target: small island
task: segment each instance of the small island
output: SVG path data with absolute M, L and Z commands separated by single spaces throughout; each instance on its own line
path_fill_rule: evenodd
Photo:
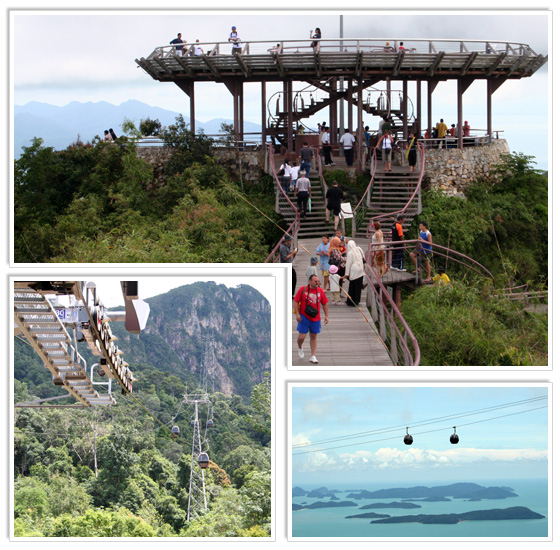
M 353 502 L 347 501 L 331 501 L 329 502 L 315 502 L 309 505 L 299 505 L 292 502 L 292 511 L 297 511 L 305 509 L 333 508 L 338 507 L 342 507 L 357 506 L 357 504 Z
M 448 497 L 436 496 L 431 496 L 433 497 L 429 497 L 421 499 L 404 499 L 403 502 L 451 502 L 451 499 L 447 498 Z
M 392 502 L 390 503 L 374 503 L 362 506 L 359 508 L 364 510 L 368 509 L 391 508 L 411 509 L 414 508 L 421 508 L 421 506 L 419 505 L 407 502 Z
M 387 518 L 391 517 L 390 515 L 386 514 L 379 514 L 374 512 L 371 512 L 367 513 L 355 515 L 347 516 L 346 515 L 345 519 L 364 518 L 364 519 L 381 518 Z
M 411 523 L 434 524 L 457 524 L 463 521 L 487 521 L 544 519 L 544 516 L 525 507 L 510 507 L 512 508 L 501 509 L 479 510 L 459 514 L 419 515 L 410 515 L 384 518 L 375 520 L 370 522 L 371 524 L 382 523 Z

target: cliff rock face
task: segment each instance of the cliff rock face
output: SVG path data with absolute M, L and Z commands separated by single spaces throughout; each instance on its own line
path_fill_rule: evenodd
M 150 304 L 151 314 L 146 328 L 138 337 L 119 330 L 119 346 L 126 352 L 127 362 L 151 363 L 160 370 L 171 372 L 179 376 L 189 373 L 201 381 L 205 366 L 208 391 L 219 391 L 229 396 L 235 394 L 248 397 L 254 384 L 260 382 L 264 373 L 270 369 L 271 315 L 270 304 L 257 290 L 247 285 L 231 288 L 212 282 L 198 282 L 172 290 L 165 294 L 146 300 Z

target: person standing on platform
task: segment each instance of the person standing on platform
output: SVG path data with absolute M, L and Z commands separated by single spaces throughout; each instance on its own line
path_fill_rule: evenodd
M 404 267 L 404 244 L 393 244 L 392 260 L 390 269 L 403 272 L 407 270 Z M 402 224 L 404 220 L 404 216 L 400 213 L 397 217 L 395 222 L 392 227 L 391 241 L 394 243 L 400 241 L 404 241 L 404 234 Z
M 304 357 L 303 344 L 308 333 L 310 333 L 311 362 L 317 365 L 318 361 L 316 356 L 317 344 L 317 336 L 321 331 L 321 324 L 320 309 L 322 305 L 325 316 L 325 324 L 329 323 L 328 312 L 328 299 L 324 291 L 320 287 L 320 282 L 319 277 L 312 274 L 308 281 L 308 285 L 300 287 L 293 300 L 293 307 L 296 313 L 298 337 L 297 339 L 298 355 L 302 360 Z
M 182 45 L 186 43 L 186 42 L 182 40 L 182 34 L 178 32 L 177 38 L 173 39 L 170 43 L 176 45 L 175 54 L 178 56 L 182 56 Z
M 379 139 L 376 148 L 382 145 L 382 160 L 384 168 L 384 171 L 392 171 L 391 166 L 392 144 L 393 146 L 394 141 L 393 137 L 390 135 L 389 130 L 386 129 L 383 136 Z
M 467 121 L 466 120 L 462 128 L 464 137 L 469 137 L 471 128 Z
M 232 55 L 239 54 L 241 53 L 242 49 L 240 38 L 238 35 L 237 31 L 235 26 L 233 26 L 230 35 L 228 39 L 229 42 L 232 42 Z
M 347 166 L 352 166 L 354 158 L 354 148 L 355 138 L 347 127 L 343 135 L 340 139 L 340 143 L 343 148 Z
M 349 280 L 348 297 L 346 303 L 349 306 L 358 306 L 361 300 L 362 284 L 363 283 L 365 259 L 364 254 L 362 249 L 356 245 L 354 241 L 350 240 L 348 243 L 348 249 L 346 267 L 346 276 Z
M 325 290 L 328 290 L 329 286 L 329 249 L 330 245 L 329 242 L 329 238 L 326 234 L 322 236 L 322 241 L 317 248 L 316 252 L 319 257 L 319 261 L 321 269 L 321 274 L 325 280 L 323 285 Z
M 293 264 L 293 260 L 297 253 L 297 246 L 292 252 L 291 248 L 292 242 L 292 238 L 290 234 L 285 234 L 279 249 L 280 263 L 288 263 Z M 295 269 L 292 264 L 292 297 L 294 296 L 296 284 L 297 276 Z
M 406 153 L 406 157 L 408 161 L 410 174 L 414 171 L 417 161 L 417 147 L 416 138 L 414 133 L 410 133 L 408 140 L 408 148 Z
M 323 148 L 323 152 L 325 160 L 325 166 L 334 166 L 331 156 L 332 147 L 330 141 L 330 127 L 326 126 L 324 130 L 321 135 L 321 143 Z

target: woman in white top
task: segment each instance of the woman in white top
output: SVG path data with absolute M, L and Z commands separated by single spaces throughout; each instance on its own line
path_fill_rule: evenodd
M 364 254 L 361 248 L 357 246 L 353 240 L 348 242 L 348 249 L 346 265 L 346 275 L 349 280 L 348 297 L 346 303 L 349 306 L 358 306 L 360 302 L 364 272 L 364 267 L 365 259 Z
M 389 130 L 386 130 L 384 134 L 380 138 L 377 143 L 376 148 L 382 143 L 382 159 L 384 166 L 384 171 L 387 171 L 388 166 L 388 171 L 392 171 L 391 168 L 391 159 L 392 147 L 394 140 L 392 136 L 390 135 Z

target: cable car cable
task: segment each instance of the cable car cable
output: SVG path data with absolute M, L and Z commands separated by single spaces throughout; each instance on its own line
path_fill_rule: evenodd
M 368 441 L 366 442 L 350 443 L 333 447 L 303 451 L 292 453 L 293 456 L 318 452 L 358 445 L 365 445 L 367 444 L 396 439 L 400 439 L 403 435 L 398 435 L 380 439 Z M 544 406 L 508 414 L 463 424 L 457 424 L 455 427 L 459 428 L 475 424 L 491 421 L 497 419 L 513 416 L 541 409 L 548 408 L 548 405 Z M 449 426 L 421 432 L 417 432 L 418 435 L 452 429 L 454 426 Z
M 465 417 L 501 409 L 540 401 L 544 399 L 548 399 L 548 396 L 543 396 L 517 401 L 470 411 L 437 417 L 409 424 L 409 427 L 418 427 L 439 421 L 455 418 Z M 403 429 L 401 424 L 396 426 L 363 432 L 358 432 L 354 434 L 321 440 L 316 441 L 313 443 L 305 443 L 294 445 L 293 448 L 306 447 L 360 437 L 365 437 L 370 435 L 389 432 Z

